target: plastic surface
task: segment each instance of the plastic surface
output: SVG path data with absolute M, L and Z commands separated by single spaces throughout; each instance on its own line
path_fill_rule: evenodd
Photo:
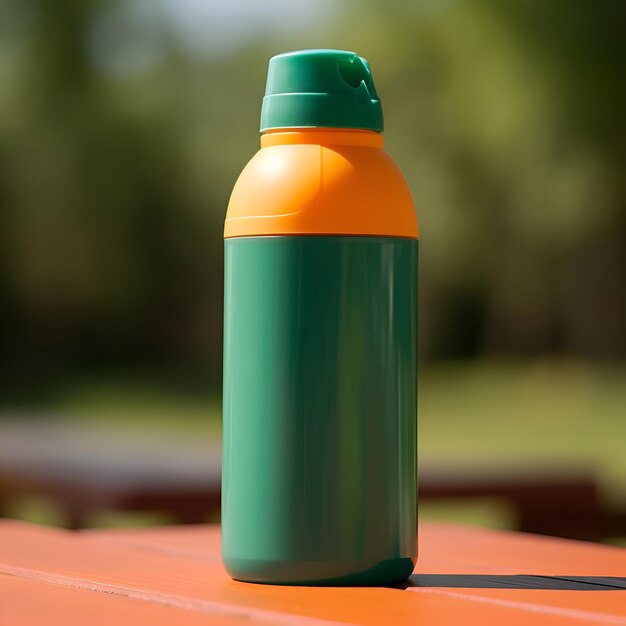
M 405 579 L 412 571 L 416 556 L 416 425 L 417 239 L 399 238 L 293 236 L 289 237 L 244 237 L 225 240 L 224 441 L 223 452 L 222 555 L 226 568 L 234 578 L 257 582 L 295 584 L 385 584 Z
M 351 52 L 319 50 L 280 55 L 271 60 L 262 121 L 261 149 L 241 173 L 232 194 L 225 221 L 224 432 L 222 488 L 222 560 L 232 577 L 244 581 L 299 585 L 367 585 L 399 582 L 411 574 L 416 558 L 416 431 L 417 223 L 409 190 L 397 167 L 382 148 L 382 115 L 367 63 Z
M 367 129 L 377 131 L 383 131 L 383 119 L 382 110 L 367 61 L 353 52 L 327 49 L 294 51 L 278 55 L 270 59 L 266 89 L 261 115 L 261 132 L 272 128 L 327 127 Z
M 392 236 L 418 238 L 418 227 L 410 192 L 402 174 L 383 148 L 383 136 L 369 131 L 317 129 L 313 130 L 270 132 L 261 137 L 261 149 L 245 167 L 236 184 L 229 203 L 225 226 L 225 237 L 264 235 L 316 234 Z

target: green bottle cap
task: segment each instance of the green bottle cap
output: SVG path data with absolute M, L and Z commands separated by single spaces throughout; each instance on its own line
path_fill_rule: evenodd
M 364 129 L 383 132 L 383 118 L 381 104 L 376 91 L 367 61 L 353 52 L 338 50 L 317 49 L 288 52 L 270 58 L 266 90 L 262 105 L 260 131 L 278 128 L 326 127 Z

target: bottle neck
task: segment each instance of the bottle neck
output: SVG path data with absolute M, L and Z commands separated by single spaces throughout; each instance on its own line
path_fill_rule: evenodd
M 340 145 L 382 148 L 384 144 L 383 135 L 375 131 L 354 129 L 322 128 L 303 128 L 301 129 L 272 129 L 263 133 L 261 137 L 261 148 L 279 145 L 300 144 L 333 145 Z

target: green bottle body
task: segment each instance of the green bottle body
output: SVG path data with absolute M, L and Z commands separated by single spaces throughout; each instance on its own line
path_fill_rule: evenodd
M 415 238 L 376 236 L 298 235 L 234 237 L 225 240 L 224 413 L 222 521 L 222 558 L 229 573 L 238 580 L 280 584 L 384 584 L 404 580 L 411 574 L 417 555 L 417 276 L 418 242 Z

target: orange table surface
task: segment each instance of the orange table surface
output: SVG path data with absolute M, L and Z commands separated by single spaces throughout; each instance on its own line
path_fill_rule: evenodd
M 0 519 L 0 622 L 2 626 L 133 624 L 189 626 L 199 624 L 242 625 L 268 624 L 287 625 L 359 624 L 428 625 L 481 624 L 523 625 L 626 624 L 626 550 L 614 547 L 455 525 L 422 524 L 420 528 L 420 556 L 414 575 L 404 586 L 359 588 L 282 587 L 247 584 L 231 580 L 223 568 L 219 557 L 220 526 L 192 526 L 126 530 L 67 531 Z

